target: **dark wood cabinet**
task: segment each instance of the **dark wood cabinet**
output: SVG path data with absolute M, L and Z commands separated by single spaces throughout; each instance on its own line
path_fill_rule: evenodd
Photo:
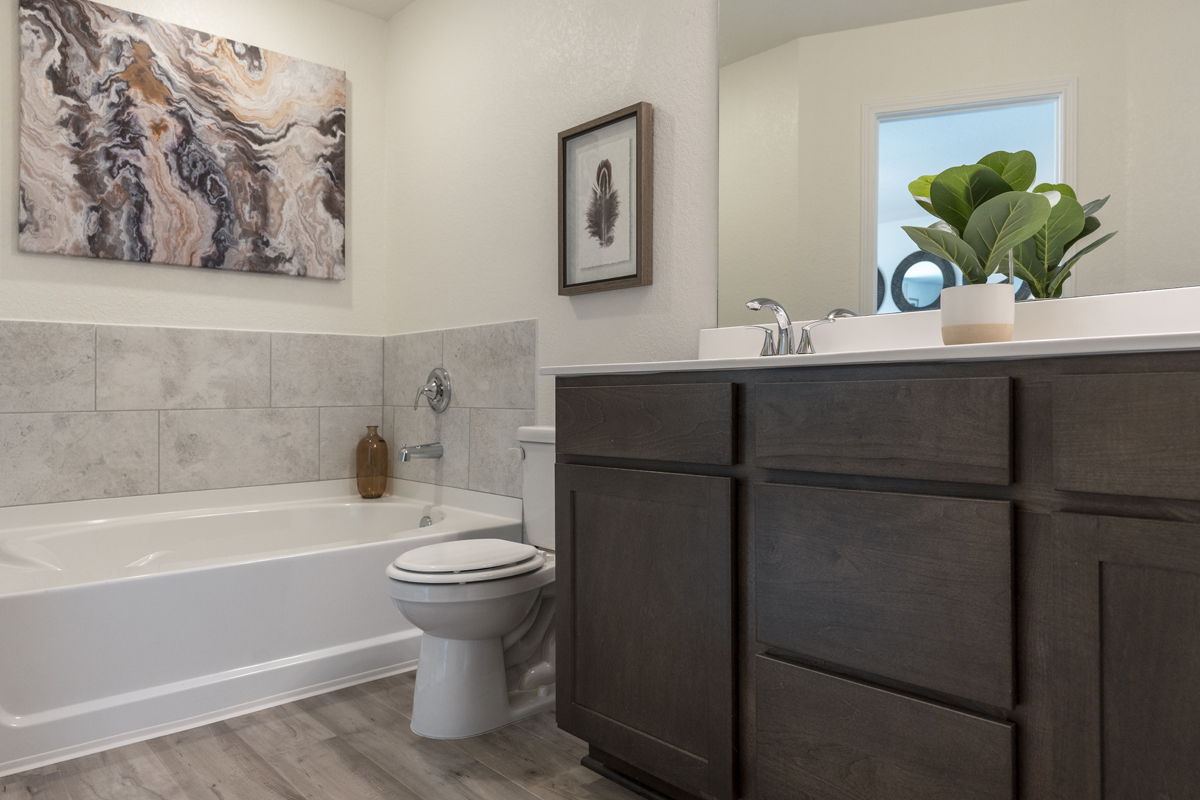
M 640 375 L 558 378 L 558 543 L 560 564 L 559 723 L 590 744 L 592 767 L 666 797 L 855 800 L 1192 800 L 1200 792 L 1200 351 L 944 363 L 866 364 Z
M 1014 800 L 1014 726 L 830 674 L 759 656 L 756 685 L 758 712 L 756 731 L 758 798 L 768 800 Z
M 725 478 L 567 465 L 559 465 L 556 472 L 557 578 L 559 597 L 570 598 L 558 618 L 558 724 L 598 749 L 695 796 L 734 798 L 734 693 L 732 480 Z
M 758 466 L 817 472 L 1007 485 L 1011 479 L 1011 382 L 1007 377 L 958 379 L 764 383 L 756 387 L 756 415 L 754 431 L 755 462 Z
M 799 486 L 763 485 L 755 487 L 755 569 L 757 630 L 759 643 L 957 697 L 1005 708 L 1013 707 L 1012 512 L 1008 502 L 854 491 Z
M 1054 625 L 1058 637 L 1044 673 L 1051 692 L 1071 707 L 1070 717 L 1049 720 L 1045 728 L 1044 772 L 1071 775 L 1072 783 L 1040 796 L 1124 798 L 1195 798 L 1200 790 L 1200 524 L 1073 514 L 1054 514 L 1050 528 L 1055 544 L 1046 551 L 1041 612 L 1047 625 Z

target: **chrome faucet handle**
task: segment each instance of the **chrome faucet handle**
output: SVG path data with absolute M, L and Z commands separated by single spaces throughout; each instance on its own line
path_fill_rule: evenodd
M 834 322 L 836 318 L 824 318 L 807 324 L 801 328 L 800 342 L 797 351 L 798 354 L 815 354 L 815 349 L 812 342 L 811 333 L 811 329 L 817 326 Z
M 774 337 L 774 331 L 767 326 L 757 325 L 751 327 L 764 331 L 764 340 L 759 356 L 771 356 L 776 355 Z
M 775 346 L 773 355 L 790 355 L 794 353 L 791 334 L 791 321 L 785 309 L 777 301 L 763 297 L 746 302 L 746 307 L 751 310 L 756 311 L 763 309 L 771 310 L 774 314 L 779 328 L 778 344 Z
M 798 354 L 815 354 L 815 348 L 812 342 L 811 329 L 819 325 L 835 322 L 838 319 L 849 317 L 858 317 L 857 313 L 849 309 L 843 308 L 837 308 L 830 312 L 823 318 L 802 326 L 800 341 L 797 351 Z
M 421 398 L 425 397 L 433 410 L 438 413 L 444 412 L 448 407 L 450 403 L 451 394 L 450 377 L 447 371 L 441 367 L 437 367 L 430 372 L 426 384 L 419 389 L 414 402 L 414 411 L 418 410 Z

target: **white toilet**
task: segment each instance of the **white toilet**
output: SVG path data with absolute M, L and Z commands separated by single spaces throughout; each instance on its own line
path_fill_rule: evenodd
M 418 666 L 411 729 L 419 735 L 442 740 L 476 736 L 555 706 L 555 633 L 554 498 L 554 427 L 519 427 L 519 437 L 523 450 L 523 501 L 527 544 L 495 539 L 467 539 L 426 546 L 406 552 L 387 568 L 390 597 L 404 616 L 423 631 Z

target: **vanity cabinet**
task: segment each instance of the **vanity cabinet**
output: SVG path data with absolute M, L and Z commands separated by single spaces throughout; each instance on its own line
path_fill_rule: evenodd
M 781 800 L 1102 800 L 1195 798 L 1200 792 L 1200 447 L 1200 352 L 1178 352 L 943 363 L 877 364 L 558 378 L 558 541 L 563 604 L 559 626 L 559 725 L 590 743 L 589 765 L 660 797 Z
M 734 797 L 734 694 L 732 481 L 728 478 L 559 464 L 556 469 L 556 537 L 558 597 L 569 598 L 558 616 L 557 661 L 557 717 L 559 726 L 590 743 L 592 759 L 617 771 L 643 770 L 645 784 L 658 780 L 697 796 Z

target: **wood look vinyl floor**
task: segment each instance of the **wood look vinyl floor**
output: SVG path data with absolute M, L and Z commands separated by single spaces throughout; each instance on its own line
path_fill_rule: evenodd
M 551 711 L 481 736 L 457 741 L 428 740 L 413 734 L 409 728 L 415 673 L 406 673 L 228 720 L 0 779 L 0 800 L 253 800 L 281 798 L 300 800 L 639 800 L 634 794 L 580 766 L 588 746 L 558 728 Z

